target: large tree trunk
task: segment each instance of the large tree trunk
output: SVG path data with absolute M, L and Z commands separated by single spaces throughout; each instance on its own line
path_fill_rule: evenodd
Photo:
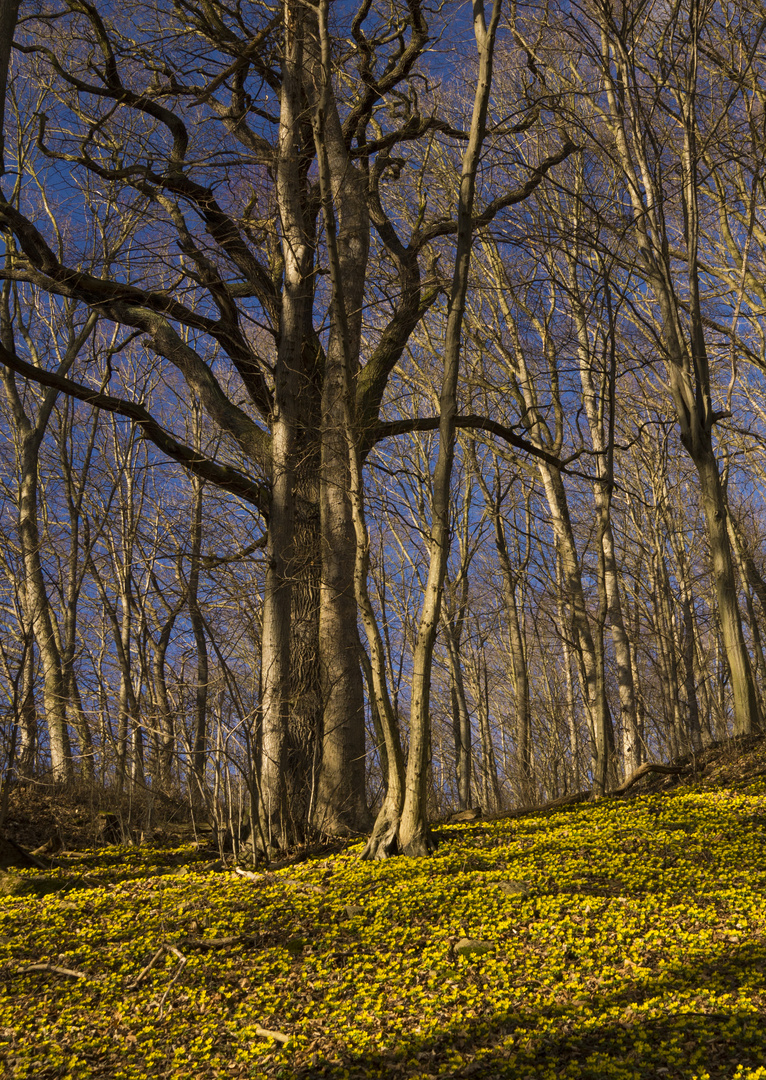
M 299 398 L 305 341 L 309 340 L 311 325 L 311 271 L 314 255 L 314 239 L 305 211 L 306 159 L 303 124 L 304 8 L 295 0 L 287 0 L 283 7 L 284 33 L 276 187 L 282 233 L 283 286 L 278 353 L 275 374 L 275 393 L 271 449 L 271 495 L 269 509 L 262 634 L 261 717 L 258 776 L 260 833 L 270 848 L 283 847 L 300 838 L 291 827 L 291 809 L 288 803 L 286 779 L 286 744 L 290 721 L 291 660 L 290 641 L 293 577 L 295 569 L 295 509 Z
M 0 5 L 0 177 L 5 173 L 4 158 L 4 124 L 7 81 L 14 34 L 16 26 L 20 4 L 20 0 L 1 0 Z
M 323 3 L 310 21 L 314 140 L 319 166 L 333 288 L 321 408 L 320 514 L 322 571 L 320 593 L 319 644 L 323 698 L 321 765 L 314 816 L 317 826 L 330 833 L 363 832 L 372 824 L 366 801 L 365 736 L 363 682 L 359 659 L 355 575 L 357 540 L 350 496 L 352 464 L 349 445 L 350 397 L 358 371 L 370 229 L 368 208 L 361 175 L 348 154 L 332 89 L 327 5 Z
M 348 496 L 347 447 L 338 440 L 342 433 L 330 429 L 329 414 L 336 414 L 342 403 L 327 399 L 334 394 L 329 387 L 324 396 L 328 406 L 322 445 L 321 505 L 322 528 L 322 571 L 319 634 L 323 699 L 321 764 L 314 818 L 316 826 L 329 833 L 363 832 L 370 824 L 365 795 L 365 738 L 363 684 L 358 652 L 357 608 L 354 590 L 354 572 L 356 545 Z M 328 355 L 328 369 L 334 368 L 331 349 Z M 327 371 L 326 383 L 332 382 L 332 371 Z

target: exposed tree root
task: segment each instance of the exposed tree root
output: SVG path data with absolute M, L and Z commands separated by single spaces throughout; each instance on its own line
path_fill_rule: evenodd
M 371 834 L 360 857 L 365 860 L 382 860 L 401 854 L 398 835 L 399 814 L 388 813 L 385 803 L 376 820 Z
M 428 826 L 422 826 L 409 838 L 407 842 L 402 844 L 402 853 L 407 856 L 416 858 L 427 857 L 434 853 L 439 842 L 436 837 Z

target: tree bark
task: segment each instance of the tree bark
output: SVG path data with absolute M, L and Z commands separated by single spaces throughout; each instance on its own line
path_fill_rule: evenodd
M 191 763 L 194 779 L 192 796 L 201 806 L 205 804 L 208 727 L 209 666 L 207 640 L 199 599 L 200 562 L 202 546 L 203 498 L 203 481 L 195 477 L 192 481 L 193 500 L 191 513 L 189 577 L 186 590 L 189 615 L 197 655 L 194 703 L 194 719 L 191 752 Z
M 362 177 L 347 151 L 332 85 L 327 2 L 322 0 L 317 10 L 318 18 L 310 17 L 310 62 L 314 105 L 313 124 L 333 284 L 333 299 L 323 382 L 320 426 L 321 452 L 319 483 L 322 565 L 320 593 L 319 638 L 323 700 L 321 763 L 314 819 L 319 828 L 334 834 L 363 832 L 372 824 L 366 802 L 364 703 L 362 675 L 358 654 L 357 593 L 355 586 L 357 539 L 350 496 L 353 464 L 349 449 L 350 396 L 358 372 L 370 230 L 369 214 Z
M 10 61 L 12 52 L 13 38 L 17 22 L 20 4 L 20 0 L 1 0 L 0 5 L 0 176 L 4 175 L 5 171 L 4 152 L 5 148 L 4 133 L 5 105 Z
M 473 237 L 472 216 L 477 172 L 485 131 L 492 80 L 495 37 L 501 12 L 501 0 L 494 0 L 490 22 L 486 24 L 483 0 L 476 0 L 474 7 L 474 28 L 479 55 L 479 72 L 468 144 L 463 158 L 458 206 L 457 243 L 444 346 L 444 367 L 439 406 L 439 450 L 433 477 L 433 518 L 430 539 L 430 560 L 413 661 L 409 751 L 405 784 L 405 798 L 399 831 L 401 847 L 405 855 L 418 856 L 430 854 L 435 848 L 428 825 L 427 802 L 428 755 L 430 746 L 430 715 L 429 711 L 431 670 L 449 548 L 449 495 L 455 439 L 455 425 L 461 337 Z
M 286 782 L 286 743 L 290 722 L 291 659 L 290 640 L 293 577 L 295 569 L 295 509 L 299 395 L 302 378 L 304 345 L 311 326 L 311 272 L 314 256 L 313 234 L 305 213 L 305 167 L 303 78 L 305 8 L 296 0 L 287 0 L 283 6 L 283 43 L 279 133 L 275 168 L 284 279 L 271 432 L 271 492 L 269 504 L 262 635 L 262 673 L 259 751 L 260 833 L 272 848 L 287 847 L 293 837 Z

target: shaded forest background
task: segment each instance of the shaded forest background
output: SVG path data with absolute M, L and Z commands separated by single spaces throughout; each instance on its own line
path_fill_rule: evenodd
M 185 799 L 221 833 L 239 837 L 248 818 L 262 847 L 283 846 L 317 833 L 368 830 L 415 743 L 428 747 L 425 779 L 407 771 L 407 794 L 423 789 L 431 816 L 479 804 L 489 812 L 617 786 L 647 760 L 672 760 L 715 741 L 762 730 L 766 673 L 764 370 L 766 97 L 762 43 L 766 11 L 757 1 L 500 6 L 472 207 L 463 197 L 476 88 L 492 25 L 474 33 L 464 5 L 241 3 L 96 4 L 70 0 L 20 6 L 6 94 L 0 285 L 0 692 L 0 764 L 5 794 L 14 783 L 82 784 L 121 799 L 144 825 L 163 798 Z M 412 705 L 424 603 L 435 550 L 445 550 L 423 720 Z M 460 370 L 451 414 L 442 364 L 456 307 L 453 269 L 465 239 L 472 254 L 460 327 Z M 447 509 L 440 505 L 438 461 L 447 437 L 454 450 Z M 402 762 L 387 741 L 386 716 L 395 723 Z

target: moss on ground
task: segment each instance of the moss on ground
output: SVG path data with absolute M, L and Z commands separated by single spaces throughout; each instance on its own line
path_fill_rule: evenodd
M 4 979 L 0 1002 L 0 1062 L 13 1080 L 144 1080 L 148 1078 L 356 1078 L 509 1077 L 518 1080 L 766 1080 L 766 784 L 762 779 L 738 789 L 687 790 L 580 806 L 509 820 L 441 828 L 439 849 L 432 859 L 362 863 L 357 850 L 252 879 L 181 865 L 189 852 L 110 848 L 96 856 L 70 856 L 56 872 L 63 889 L 55 894 L 0 896 L 0 958 Z

